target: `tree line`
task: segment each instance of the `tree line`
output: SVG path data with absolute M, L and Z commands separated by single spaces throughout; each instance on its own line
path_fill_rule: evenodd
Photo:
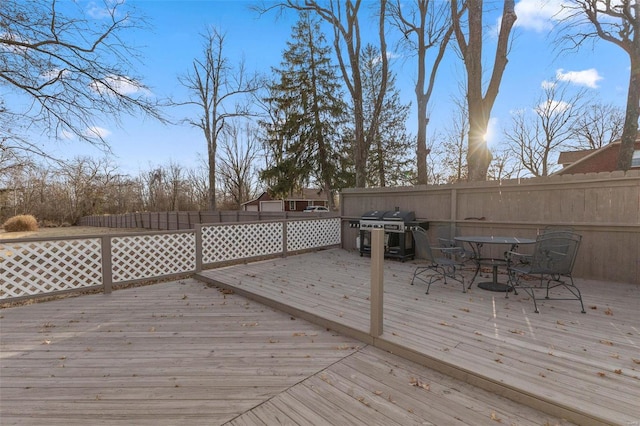
M 141 19 L 123 10 L 122 2 L 104 2 L 110 16 L 98 26 L 81 10 L 68 10 L 72 5 L 46 0 L 27 2 L 8 0 L 0 3 L 0 85 L 14 94 L 31 100 L 21 109 L 0 99 L 0 186 L 4 209 L 39 214 L 54 221 L 74 223 L 81 215 L 157 209 L 163 210 L 236 208 L 265 188 L 282 197 L 305 186 L 316 185 L 332 195 L 346 187 L 389 186 L 506 178 L 521 175 L 544 176 L 553 172 L 552 154 L 564 149 L 597 148 L 616 139 L 623 141 L 617 168 L 629 169 L 640 115 L 640 70 L 639 3 L 635 1 L 572 0 L 565 5 L 567 16 L 562 22 L 561 41 L 576 48 L 592 38 L 618 45 L 631 59 L 628 96 L 625 111 L 589 98 L 585 92 L 570 92 L 561 81 L 547 81 L 529 108 L 517 111 L 503 137 L 508 143 L 499 150 L 490 150 L 484 138 L 507 63 L 516 16 L 514 0 L 504 0 L 495 47 L 483 61 L 488 26 L 482 21 L 486 14 L 483 0 L 416 0 L 406 3 L 384 0 L 366 8 L 361 0 L 285 1 L 253 6 L 255 12 L 265 15 L 294 11 L 298 17 L 279 65 L 263 75 L 247 70 L 243 62 L 232 64 L 226 54 L 226 35 L 222 29 L 207 28 L 202 37 L 202 52 L 178 80 L 192 95 L 187 99 L 153 100 L 135 73 L 134 59 L 138 53 L 118 36 L 124 32 L 149 30 Z M 69 134 L 109 150 L 95 118 L 141 113 L 158 120 L 166 120 L 163 109 L 192 105 L 200 112 L 182 121 L 201 130 L 208 150 L 202 166 L 190 171 L 174 163 L 153 167 L 135 177 L 122 174 L 110 160 L 76 158 L 63 165 L 42 146 L 25 138 L 26 130 L 36 128 L 56 138 Z M 430 102 L 441 60 L 456 51 L 466 71 L 450 125 L 428 134 Z M 395 74 L 389 64 L 388 32 L 400 34 L 398 46 L 412 59 L 416 70 L 415 105 L 401 103 Z M 411 108 L 417 108 L 417 135 L 407 133 L 407 121 Z M 365 43 L 360 29 L 373 24 L 376 29 L 374 39 Z

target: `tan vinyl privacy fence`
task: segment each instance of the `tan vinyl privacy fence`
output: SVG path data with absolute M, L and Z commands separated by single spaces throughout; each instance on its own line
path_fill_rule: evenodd
M 440 236 L 499 235 L 534 238 L 541 229 L 550 226 L 571 227 L 584 236 L 574 271 L 574 277 L 640 284 L 640 170 L 625 172 L 558 176 L 538 178 L 428 186 L 392 188 L 352 189 L 344 190 L 341 196 L 341 213 L 343 217 L 343 248 L 355 248 L 357 231 L 349 228 L 348 219 L 356 219 L 368 210 L 392 210 L 398 206 L 401 210 L 415 211 L 417 219 L 430 222 L 429 232 L 432 240 Z

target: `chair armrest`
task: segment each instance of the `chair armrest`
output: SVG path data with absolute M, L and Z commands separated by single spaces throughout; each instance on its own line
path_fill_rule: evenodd
M 466 261 L 467 257 L 467 252 L 462 248 L 457 246 L 449 247 L 432 247 L 432 250 L 437 250 L 441 252 L 445 257 L 450 258 L 456 258 L 462 261 Z

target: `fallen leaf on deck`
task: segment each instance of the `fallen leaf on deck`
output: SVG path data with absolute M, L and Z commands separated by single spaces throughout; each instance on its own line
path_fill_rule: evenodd
M 379 391 L 374 391 L 373 393 L 378 396 L 379 396 L 384 392 L 377 390 Z
M 490 417 L 491 419 L 492 420 L 498 422 L 502 422 L 502 419 L 499 418 L 495 412 L 492 412 Z
M 613 316 L 613 311 L 609 308 L 608 307 L 605 311 L 605 315 Z
M 606 374 L 602 372 L 598 372 L 597 375 L 601 377 L 605 377 L 606 375 Z
M 364 397 L 359 397 L 357 398 L 359 402 L 360 402 L 366 406 L 370 406 L 370 404 L 366 401 Z
M 302 332 L 295 332 L 297 333 L 293 333 L 293 337 L 302 337 L 306 336 L 306 333 Z
M 428 391 L 430 390 L 430 385 L 423 382 L 416 378 L 412 377 L 410 379 L 410 385 L 414 386 L 419 387 Z
M 613 342 L 605 340 L 600 340 L 599 342 L 606 345 L 611 346 L 613 346 Z
M 614 373 L 617 374 L 622 374 L 622 369 L 618 369 L 614 370 Z
M 638 359 L 632 358 L 632 361 L 636 364 L 640 364 L 640 359 Z
M 524 331 L 515 329 L 513 330 L 508 330 L 512 333 L 515 334 L 524 335 L 525 333 Z

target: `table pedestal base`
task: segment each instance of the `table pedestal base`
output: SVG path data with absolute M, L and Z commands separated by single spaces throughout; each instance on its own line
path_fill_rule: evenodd
M 491 282 L 482 282 L 478 283 L 478 287 L 485 290 L 497 292 L 504 292 L 511 291 L 511 287 L 506 284 L 495 282 L 489 281 Z

